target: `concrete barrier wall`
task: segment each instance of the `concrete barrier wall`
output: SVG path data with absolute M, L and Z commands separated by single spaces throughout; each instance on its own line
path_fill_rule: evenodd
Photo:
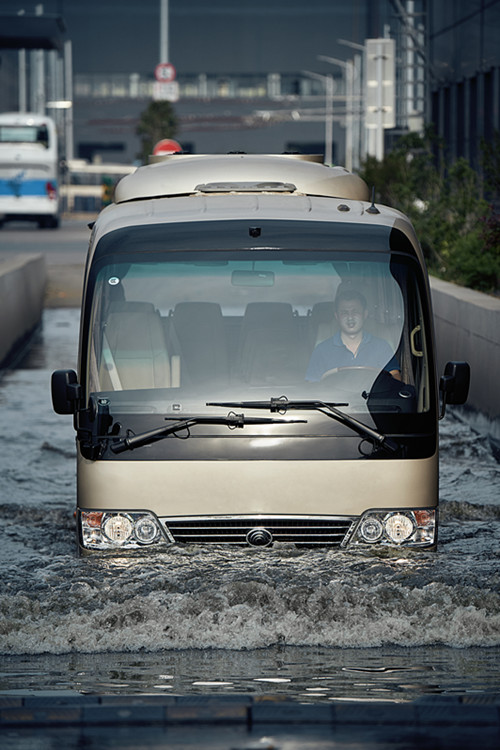
M 36 327 L 40 321 L 43 309 L 46 280 L 46 269 L 44 255 L 17 255 L 0 260 L 0 366 L 4 365 L 15 350 L 28 336 Z
M 434 278 L 431 278 L 431 285 L 438 354 L 438 373 L 442 374 L 445 363 L 450 360 L 467 360 L 471 367 L 471 385 L 468 406 L 480 412 L 493 421 L 500 420 L 500 298 L 493 297 Z

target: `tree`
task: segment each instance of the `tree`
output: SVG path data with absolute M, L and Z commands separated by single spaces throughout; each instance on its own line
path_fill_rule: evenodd
M 406 214 L 413 220 L 418 219 L 424 209 L 438 198 L 441 190 L 441 176 L 435 164 L 432 139 L 430 135 L 421 136 L 415 132 L 401 137 L 393 150 L 388 153 L 382 161 L 378 161 L 375 157 L 369 156 L 363 165 L 361 175 L 370 187 L 374 186 L 377 201 L 396 208 Z
M 483 187 L 481 177 L 463 157 L 449 164 L 443 156 L 444 150 L 441 143 L 428 131 L 422 136 L 412 133 L 401 138 L 392 152 L 388 153 L 381 162 L 370 156 L 364 164 L 361 175 L 370 186 L 374 186 L 377 200 L 400 210 L 408 216 L 414 225 L 431 272 L 445 279 L 495 294 L 500 289 L 500 215 L 483 199 Z M 483 144 L 484 170 L 489 188 L 495 197 L 499 196 L 500 136 L 491 145 Z
M 167 101 L 152 101 L 142 113 L 136 131 L 137 135 L 141 136 L 141 150 L 139 157 L 143 163 L 147 163 L 148 157 L 152 154 L 155 144 L 162 139 L 173 138 L 177 132 L 178 122 L 174 109 L 171 103 Z
M 485 180 L 485 187 L 490 194 L 492 199 L 496 204 L 500 204 L 500 131 L 496 130 L 493 134 L 492 138 L 488 140 L 484 138 L 481 141 L 481 148 L 482 154 L 481 165 L 483 169 Z

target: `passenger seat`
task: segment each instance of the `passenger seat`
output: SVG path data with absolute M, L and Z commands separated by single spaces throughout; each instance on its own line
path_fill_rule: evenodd
M 308 327 L 309 333 L 309 343 L 311 351 L 321 342 L 333 336 L 338 331 L 339 327 L 334 315 L 335 311 L 335 306 L 333 301 L 324 301 L 315 304 L 312 309 L 311 314 L 308 319 L 309 323 Z
M 118 390 L 162 387 L 168 388 L 171 384 L 170 364 L 160 316 L 153 304 L 146 302 L 115 301 L 111 303 L 103 335 L 102 354 L 100 364 L 100 379 L 103 386 L 107 381 L 111 389 Z
M 255 384 L 276 384 L 287 383 L 301 377 L 301 356 L 302 349 L 298 321 L 294 315 L 292 305 L 288 303 L 270 302 L 260 303 L 256 302 L 247 304 L 242 324 L 238 361 L 235 374 L 246 383 Z
M 187 382 L 193 384 L 209 382 L 223 384 L 227 384 L 229 378 L 228 355 L 227 343 L 223 317 L 220 304 L 211 302 L 183 302 L 177 304 L 170 319 L 171 327 L 170 333 L 180 355 L 180 369 L 182 386 Z

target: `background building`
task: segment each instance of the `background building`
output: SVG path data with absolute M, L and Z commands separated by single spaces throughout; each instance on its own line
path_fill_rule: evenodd
M 65 152 L 81 159 L 133 163 L 138 153 L 137 121 L 153 96 L 155 68 L 161 57 L 161 8 L 168 4 L 168 59 L 176 67 L 179 98 L 174 104 L 180 125 L 177 137 L 185 149 L 197 153 L 237 150 L 279 153 L 288 150 L 332 152 L 332 161 L 356 168 L 366 152 L 365 121 L 367 115 L 366 82 L 371 69 L 364 66 L 367 39 L 391 38 L 395 44 L 394 113 L 390 128 L 384 131 L 385 148 L 407 130 L 420 130 L 431 121 L 445 140 L 451 156 L 466 156 L 477 166 L 480 137 L 489 138 L 499 126 L 499 60 L 500 2 L 479 0 L 309 0 L 168 0 L 46 0 L 42 3 L 3 0 L 0 13 L 12 15 L 2 20 L 0 31 L 0 111 L 22 107 L 20 68 L 25 65 L 25 107 L 42 107 L 59 118 L 63 131 L 74 136 L 74 149 L 64 146 Z M 64 31 L 59 49 L 25 53 L 24 61 L 18 49 L 5 47 L 5 35 L 23 11 L 25 21 L 31 14 L 64 19 Z M 55 112 L 53 102 L 73 101 L 71 111 Z
M 169 57 L 177 69 L 181 97 L 175 105 L 180 122 L 179 141 L 192 151 L 256 150 L 278 152 L 292 147 L 325 151 L 325 114 L 327 79 L 334 81 L 331 117 L 333 122 L 333 153 L 335 160 L 345 161 L 345 71 L 341 66 L 318 60 L 320 54 L 344 60 L 355 52 L 339 39 L 362 46 L 367 37 L 377 36 L 383 31 L 389 3 L 357 0 L 347 4 L 333 0 L 311 0 L 307 5 L 297 0 L 211 0 L 169 0 Z M 132 161 L 139 150 L 135 133 L 138 117 L 151 99 L 155 65 L 160 61 L 160 0 L 123 0 L 119 2 L 91 0 L 45 0 L 42 12 L 62 15 L 72 45 L 75 157 Z M 14 0 L 3 0 L 1 12 L 40 11 L 40 6 Z M 8 105 L 2 96 L 2 109 L 16 109 L 15 90 L 10 86 Z M 10 71 L 16 68 L 10 59 Z
M 429 16 L 428 45 L 431 64 L 429 83 L 432 100 L 431 120 L 434 124 L 437 132 L 443 139 L 450 158 L 466 157 L 474 167 L 479 167 L 481 138 L 490 140 L 495 130 L 500 130 L 500 2 L 480 0 L 457 0 L 451 3 L 433 0 Z

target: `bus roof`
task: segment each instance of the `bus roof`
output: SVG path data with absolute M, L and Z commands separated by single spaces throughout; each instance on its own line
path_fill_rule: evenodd
M 18 112 L 5 112 L 0 114 L 0 125 L 16 125 L 18 126 L 29 125 L 37 126 L 44 125 L 54 126 L 54 122 L 52 118 L 48 116 L 36 113 Z
M 248 154 L 198 155 L 174 154 L 139 169 L 121 180 L 115 189 L 115 203 L 121 203 L 150 198 L 207 193 L 276 193 L 291 193 L 358 200 L 369 200 L 369 189 L 361 178 L 340 167 L 329 167 L 301 155 L 252 155 Z

